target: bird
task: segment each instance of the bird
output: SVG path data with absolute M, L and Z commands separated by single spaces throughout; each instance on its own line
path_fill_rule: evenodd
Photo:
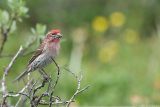
M 21 73 L 15 80 L 15 81 L 19 81 L 20 80 L 27 75 L 27 74 L 37 70 L 42 70 L 44 74 L 43 68 L 52 63 L 54 58 L 59 54 L 60 47 L 60 43 L 62 36 L 61 31 L 58 29 L 53 29 L 51 30 L 47 33 L 45 37 L 42 41 L 40 45 L 33 55 L 29 61 L 27 66 L 24 72 Z

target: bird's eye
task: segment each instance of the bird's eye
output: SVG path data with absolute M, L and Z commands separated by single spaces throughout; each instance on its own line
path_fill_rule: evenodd
M 51 36 L 55 38 L 55 34 L 54 33 L 50 34 L 53 35 Z
M 54 34 L 52 34 L 52 38 L 56 38 L 56 35 Z

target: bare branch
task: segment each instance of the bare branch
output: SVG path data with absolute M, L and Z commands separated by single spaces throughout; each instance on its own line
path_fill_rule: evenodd
M 53 87 L 53 89 L 55 89 L 56 86 L 58 82 L 60 75 L 60 68 L 56 61 L 52 58 L 52 59 L 55 64 L 57 68 L 57 78 Z M 53 90 L 53 91 L 54 91 L 54 90 Z
M 7 54 L 9 55 L 0 55 L 0 58 L 7 58 L 15 56 L 12 54 Z M 35 51 L 31 51 L 20 55 L 21 56 L 24 56 L 22 57 L 33 54 Z M 26 51 L 25 49 L 24 52 Z
M 8 73 L 8 72 L 16 59 L 18 57 L 22 50 L 22 48 L 23 50 L 22 45 L 16 54 L 13 58 L 8 66 L 4 71 L 4 72 L 1 85 L 2 85 L 2 89 L 3 97 L 2 105 L 6 104 L 4 105 L 8 104 L 6 102 L 7 95 L 8 97 L 7 91 L 6 82 L 5 78 Z
M 81 88 L 80 85 L 80 81 L 81 81 L 80 79 L 77 86 L 77 90 L 76 91 L 70 99 L 67 104 L 66 107 L 69 107 L 72 102 L 74 102 L 75 97 L 80 93 L 86 90 L 90 87 L 89 85 L 83 88 L 84 89 L 79 89 Z
M 2 43 L 0 49 L 0 56 L 2 52 L 5 44 L 8 38 L 8 35 L 11 29 L 12 25 L 15 20 L 15 16 L 13 17 L 12 17 L 9 24 L 7 29 L 4 29 L 2 25 L 1 29 L 1 33 L 3 37 Z
M 13 94 L 13 93 L 15 93 L 15 92 L 9 92 L 10 94 L 9 93 L 7 97 L 17 97 L 21 95 L 23 95 L 29 98 L 31 98 L 27 95 L 27 93 L 23 93 L 30 85 L 32 83 L 33 80 L 28 81 L 28 83 L 24 86 L 24 88 L 21 89 L 20 91 L 17 93 L 16 94 Z M 12 95 L 11 95 L 12 94 Z
M 30 106 L 33 107 L 37 107 L 39 105 L 49 105 L 47 106 L 52 107 L 52 105 L 66 105 L 66 107 L 69 107 L 72 102 L 74 102 L 75 99 L 78 94 L 88 89 L 89 87 L 89 85 L 81 89 L 81 84 L 82 76 L 81 74 L 79 78 L 75 73 L 74 73 L 66 69 L 68 71 L 76 78 L 77 82 L 77 86 L 76 90 L 69 100 L 63 101 L 57 96 L 58 97 L 54 97 L 53 95 L 55 91 L 55 89 L 58 83 L 60 76 L 60 68 L 56 61 L 53 59 L 52 59 L 57 69 L 57 74 L 56 79 L 54 83 L 55 84 L 52 84 L 52 80 L 43 70 L 42 68 L 42 72 L 43 71 L 45 76 L 43 76 L 43 79 L 38 86 L 37 82 L 38 84 L 38 81 L 37 81 L 34 83 L 27 83 L 27 85 L 18 92 L 7 92 L 6 81 L 5 83 L 5 78 L 11 68 L 13 64 L 16 60 L 16 59 L 24 54 L 24 50 L 27 50 L 28 46 L 32 45 L 33 42 L 31 42 L 24 48 L 20 47 L 18 51 L 14 56 L 9 64 L 6 68 L 4 72 L 1 85 L 2 85 L 2 89 L 3 97 L 1 107 L 6 106 L 8 105 L 6 99 L 9 97 L 19 97 L 19 99 L 16 104 L 15 107 L 18 107 L 20 102 L 21 102 L 24 104 L 22 105 L 26 104 L 22 102 L 24 102 L 28 100 L 30 101 Z M 47 91 L 43 92 L 40 94 L 38 90 L 40 90 L 46 86 L 47 84 L 48 82 L 48 87 Z M 44 100 L 44 97 L 47 97 L 48 99 L 48 101 Z M 28 92 L 24 92 L 27 88 L 28 90 Z M 23 98 L 27 99 L 24 101 Z M 47 78 L 45 77 L 46 75 L 47 77 Z
M 47 82 L 46 79 L 43 79 L 42 83 L 40 84 L 42 85 L 40 85 L 33 90 L 33 95 L 40 89 L 45 86 L 46 82 Z
M 81 89 L 81 81 L 83 77 L 81 73 L 80 78 L 74 73 L 68 69 L 66 67 L 65 69 L 69 72 L 76 78 L 77 82 L 77 88 L 75 92 L 70 99 L 66 105 L 66 107 L 69 107 L 72 102 L 74 102 L 75 97 L 80 93 L 88 89 L 90 86 L 88 85 L 85 87 Z
M 23 57 L 21 56 L 26 56 L 34 53 L 36 51 L 32 51 L 25 53 L 28 49 L 30 47 L 34 44 L 37 39 L 38 38 L 33 38 L 31 42 L 30 40 L 26 45 L 26 47 L 25 45 L 22 52 L 19 56 Z M 3 55 L 0 54 L 0 58 L 4 58 L 7 57 L 5 58 L 9 57 L 13 57 L 14 55 L 13 54 Z
M 2 93 L 3 97 L 2 95 L 3 99 L 1 105 L 1 107 L 6 106 L 8 105 L 6 101 L 6 97 L 5 97 L 7 93 L 6 85 L 5 76 L 7 75 L 3 74 L 2 83 L 1 81 L 2 89 Z
M 39 103 L 43 97 L 48 96 L 49 96 L 49 94 L 45 92 L 38 96 L 36 94 L 38 91 L 39 90 L 45 86 L 48 81 L 49 83 L 49 80 L 45 78 L 43 78 L 42 82 L 39 86 L 35 87 L 35 86 L 37 83 L 37 81 L 32 85 L 29 92 L 30 96 L 30 102 L 31 106 L 35 107 L 39 105 Z
M 60 105 L 60 104 L 64 105 L 68 103 L 70 101 L 55 101 L 57 102 L 52 102 L 51 105 Z M 50 102 L 44 101 L 46 100 L 41 100 L 40 105 L 50 105 Z M 74 102 L 73 100 L 72 102 Z
M 3 94 L 3 100 L 1 106 L 3 107 L 4 105 L 8 105 L 6 101 L 7 98 L 10 97 L 20 97 L 18 96 L 23 95 L 29 98 L 29 96 L 25 93 L 22 92 L 26 91 L 24 90 L 28 88 L 31 82 L 32 81 L 29 81 L 26 86 L 19 91 L 19 92 L 14 94 L 14 92 L 7 92 L 7 91 L 6 87 L 4 83 L 2 84 L 3 86 L 3 92 L 2 90 Z M 4 75 L 4 81 L 5 79 L 5 73 Z
M 52 60 L 55 64 L 57 68 L 57 77 L 55 82 L 53 86 L 53 91 L 52 89 L 49 101 L 50 103 L 49 102 L 49 107 L 53 106 L 52 105 L 52 97 L 55 90 L 55 88 L 58 82 L 60 75 L 60 68 L 56 61 L 52 58 Z
M 17 58 L 22 52 L 23 51 L 23 47 L 21 45 L 18 51 L 12 59 L 8 66 L 6 68 L 4 72 L 6 76 L 7 75 L 10 69 Z

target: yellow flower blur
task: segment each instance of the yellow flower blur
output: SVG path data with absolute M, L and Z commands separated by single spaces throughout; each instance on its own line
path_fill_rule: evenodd
M 103 48 L 100 49 L 98 56 L 99 60 L 103 63 L 107 63 L 111 61 L 112 61 L 112 60 L 116 55 L 118 51 L 118 47 L 119 47 L 117 42 L 115 41 L 110 41 L 110 42 L 105 44 L 103 47 Z
M 117 27 L 121 27 L 125 22 L 125 15 L 121 12 L 116 12 L 112 13 L 110 17 L 111 23 L 112 26 Z
M 108 19 L 102 16 L 98 16 L 96 17 L 95 18 L 92 23 L 92 27 L 95 31 L 100 32 L 104 32 L 108 29 L 109 25 L 109 21 L 107 20 Z
M 137 32 L 132 29 L 126 29 L 126 31 L 124 33 L 124 40 L 129 44 L 134 44 L 138 42 L 139 42 L 140 38 L 138 32 Z

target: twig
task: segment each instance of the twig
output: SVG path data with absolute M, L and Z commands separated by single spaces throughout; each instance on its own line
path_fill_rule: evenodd
M 3 100 L 1 106 L 2 107 L 5 105 L 7 105 L 6 99 L 9 97 L 17 97 L 21 95 L 23 95 L 27 97 L 28 99 L 29 97 L 26 93 L 22 93 L 26 90 L 24 89 L 27 89 L 31 82 L 30 80 L 25 87 L 21 89 L 18 93 L 14 94 L 13 93 L 15 92 L 8 92 L 6 91 L 6 87 L 4 83 L 3 88 L 4 88 L 3 91 Z M 5 79 L 5 73 L 4 75 L 4 81 Z
M 30 47 L 36 42 L 37 38 L 37 35 L 36 38 L 33 38 L 32 41 L 28 42 L 25 47 L 24 49 L 24 53 L 28 48 L 29 47 Z M 24 55 L 24 56 L 35 52 L 36 51 L 32 51 L 30 52 L 29 52 L 25 54 Z
M 57 77 L 54 85 L 53 86 L 53 91 L 52 89 L 51 93 L 49 101 L 50 99 L 49 103 L 50 101 L 49 106 L 50 107 L 52 106 L 52 96 L 55 90 L 55 88 L 58 82 L 60 75 L 60 68 L 56 61 L 52 58 L 52 60 L 55 64 L 57 68 Z
M 11 29 L 13 23 L 15 19 L 15 15 L 14 17 L 12 17 L 10 22 L 8 28 L 4 30 L 3 25 L 1 28 L 1 33 L 3 37 L 2 43 L 0 49 L 0 56 L 2 52 L 5 44 L 8 38 L 8 35 Z
M 75 73 L 74 73 L 65 67 L 64 68 L 64 69 L 73 75 L 76 79 L 77 81 L 78 77 Z M 82 77 L 82 74 L 81 75 Z
M 27 97 L 25 96 L 20 96 L 20 97 L 15 106 L 16 107 L 21 107 L 19 106 L 24 107 L 25 101 L 26 103 Z M 21 102 L 21 106 L 20 104 Z
M 33 41 L 28 42 L 26 46 L 24 46 L 23 50 L 21 55 L 18 56 L 22 56 L 20 57 L 25 56 L 35 53 L 34 52 L 36 51 L 32 51 L 25 53 L 29 47 L 30 47 L 34 44 L 37 39 L 38 38 L 34 38 L 34 39 L 31 40 Z M 13 54 L 3 55 L 0 54 L 0 58 L 11 57 L 15 56 Z
M 46 78 L 43 78 L 43 80 L 42 83 L 38 86 L 36 88 L 34 88 L 37 82 L 36 82 L 32 86 L 29 93 L 33 93 L 30 95 L 30 103 L 31 103 L 31 107 L 37 107 L 39 105 L 39 103 L 43 97 L 48 96 L 48 94 L 45 93 L 41 94 L 39 97 L 35 95 L 37 91 L 44 87 L 46 83 L 48 82 L 48 80 L 46 80 Z M 34 89 L 33 88 L 34 88 Z
M 7 75 L 10 69 L 17 58 L 22 52 L 23 51 L 23 47 L 21 45 L 18 51 L 12 59 L 8 66 L 7 67 L 4 72 L 5 74 L 6 75 Z
M 53 106 L 52 105 L 52 100 L 53 92 L 52 90 L 49 100 L 49 107 Z
M 52 58 L 52 59 L 55 64 L 57 68 L 57 78 L 53 87 L 53 89 L 55 89 L 56 86 L 58 82 L 60 75 L 60 68 L 56 61 Z M 53 91 L 54 91 L 54 90 L 53 90 Z
M 8 72 L 16 59 L 18 57 L 22 50 L 23 49 L 22 46 L 21 46 L 18 51 L 13 58 L 9 64 L 4 71 L 4 72 L 1 85 L 2 85 L 2 89 L 3 97 L 2 105 L 6 104 L 5 105 L 7 104 L 6 99 L 8 94 L 7 93 L 6 81 L 5 78 L 8 73 Z
M 0 58 L 9 58 L 15 56 L 13 54 L 10 54 L 6 55 L 0 55 Z M 20 55 L 21 58 L 23 55 L 23 57 L 29 55 L 33 54 L 35 51 L 31 51 Z M 25 52 L 27 50 L 22 51 Z
M 3 74 L 2 82 L 1 83 L 2 87 L 2 91 L 3 97 L 2 95 L 3 99 L 1 105 L 1 107 L 6 106 L 8 105 L 6 101 L 6 97 L 7 91 L 6 87 L 5 76 L 7 75 Z
M 76 78 L 77 82 L 77 88 L 75 92 L 70 99 L 66 105 L 66 107 L 69 107 L 72 102 L 74 102 L 75 97 L 80 93 L 88 89 L 90 86 L 88 85 L 85 87 L 81 89 L 80 90 L 81 86 L 81 81 L 83 77 L 82 78 L 82 74 L 81 74 L 79 79 L 77 75 L 74 74 L 76 73 L 74 73 L 69 70 L 68 71 Z M 66 68 L 66 70 L 67 70 L 67 69 Z
M 18 93 L 12 92 L 8 92 L 8 94 L 6 94 L 6 97 L 17 97 L 21 95 L 23 95 L 29 98 L 30 100 L 30 97 L 25 93 L 22 92 L 26 91 L 24 90 L 28 88 L 31 82 L 30 80 L 25 87 L 21 89 Z M 14 93 L 16 94 L 13 94 Z
M 30 84 L 27 83 L 28 84 L 28 87 L 26 88 L 27 89 L 27 92 L 23 94 L 26 94 L 27 96 L 23 95 L 23 96 L 20 96 L 19 100 L 16 103 L 15 107 L 24 107 L 25 104 L 27 100 L 27 98 L 30 100 L 32 100 L 30 99 L 30 93 L 32 92 L 30 91 L 31 87 L 34 87 L 34 83 L 33 82 L 34 80 L 33 79 L 32 80 L 28 80 L 28 81 L 31 81 Z M 24 81 L 24 79 L 23 79 L 23 82 L 26 84 L 26 82 Z M 28 97 L 27 97 L 28 96 Z
M 47 82 L 46 79 L 43 79 L 42 84 L 37 87 L 33 90 L 33 95 L 40 89 L 45 86 L 46 82 Z
M 57 102 L 52 102 L 52 105 L 56 105 L 63 104 L 64 105 L 68 103 L 70 101 L 55 101 Z M 40 105 L 49 105 L 50 101 L 49 104 L 47 101 L 43 100 L 41 100 Z M 74 102 L 73 100 L 72 102 Z

